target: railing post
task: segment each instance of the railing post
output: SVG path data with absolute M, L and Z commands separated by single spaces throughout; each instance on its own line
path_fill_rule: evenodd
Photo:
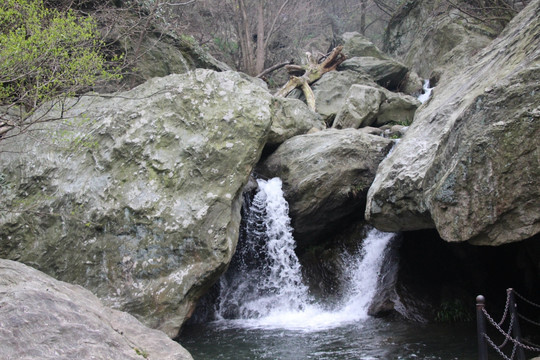
M 519 324 L 517 308 L 517 304 L 515 302 L 514 294 L 512 288 L 507 289 L 509 297 L 509 305 L 511 317 L 513 318 L 513 322 L 512 331 L 514 336 L 513 337 L 517 342 L 521 343 L 521 332 Z M 516 350 L 517 360 L 526 360 L 523 348 L 518 345 Z
M 488 355 L 487 350 L 488 352 L 487 342 L 485 337 L 486 331 L 486 325 L 484 316 L 483 311 L 485 304 L 485 297 L 479 294 L 476 298 L 476 307 L 477 325 L 478 347 L 478 360 L 488 360 Z

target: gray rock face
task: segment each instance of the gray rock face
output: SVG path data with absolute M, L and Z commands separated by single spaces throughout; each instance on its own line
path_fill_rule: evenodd
M 154 79 L 130 91 L 108 97 L 84 97 L 65 115 L 66 121 L 41 124 L 42 129 L 0 143 L 0 164 L 2 203 L 0 218 L 0 257 L 31 264 L 55 278 L 84 286 L 99 296 L 106 305 L 129 312 L 151 327 L 160 329 L 174 338 L 199 297 L 225 270 L 235 249 L 238 236 L 242 189 L 260 156 L 272 122 L 272 95 L 242 78 L 236 72 L 198 71 Z
M 411 124 L 416 110 L 421 103 L 416 99 L 410 96 L 400 93 L 395 93 L 387 90 L 381 87 L 365 85 L 352 85 L 347 93 L 345 102 L 342 108 L 337 115 L 332 127 L 337 128 L 358 128 L 375 125 L 380 126 L 390 123 Z
M 260 172 L 267 177 L 280 177 L 283 181 L 285 194 L 289 204 L 292 223 L 297 239 L 316 238 L 318 232 L 328 231 L 333 223 L 356 212 L 361 216 L 361 212 L 365 205 L 366 193 L 374 177 L 378 164 L 386 155 L 393 145 L 393 141 L 377 136 L 369 135 L 359 130 L 349 129 L 341 130 L 329 129 L 312 134 L 297 136 L 283 143 L 261 166 Z
M 275 97 L 273 105 L 273 120 L 270 134 L 266 145 L 270 147 L 276 147 L 288 139 L 294 136 L 308 133 L 311 130 L 321 130 L 326 127 L 320 115 L 310 110 L 305 103 L 297 99 Z
M 381 163 L 377 176 L 369 192 L 366 215 L 379 229 L 395 231 L 435 227 L 446 241 L 470 241 L 477 244 L 496 245 L 528 238 L 540 231 L 540 92 L 537 87 L 540 80 L 540 17 L 540 0 L 535 0 L 528 5 L 493 43 L 472 60 L 471 65 L 455 76 L 441 79 L 431 100 L 419 110 L 412 126 L 391 155 Z
M 162 360 L 192 360 L 190 354 L 176 342 L 168 338 L 163 332 L 147 328 L 131 315 L 104 307 L 96 296 L 82 287 L 58 281 L 30 267 L 13 261 L 0 259 L 0 347 L 2 351 L 2 359 L 8 360 L 33 359 L 53 360 L 64 359 L 112 359 L 141 360 L 145 359 Z
M 123 51 L 133 54 L 137 53 L 136 59 L 131 59 L 136 62 L 136 66 L 123 77 L 123 82 L 130 88 L 154 77 L 161 77 L 173 74 L 179 74 L 201 68 L 219 71 L 227 71 L 232 69 L 227 65 L 216 59 L 198 45 L 195 39 L 188 36 L 179 36 L 172 32 L 162 29 L 158 26 L 147 32 L 140 42 L 125 36 L 122 32 L 123 25 L 109 29 L 103 29 L 107 37 L 106 42 L 114 43 Z M 136 24 L 141 21 L 139 17 L 127 11 L 123 11 L 119 20 L 124 26 Z M 146 11 L 152 12 L 151 8 Z
M 399 88 L 408 72 L 408 68 L 394 60 L 390 59 L 382 59 L 371 57 L 355 57 L 345 61 L 340 65 L 340 69 L 358 71 L 363 71 L 370 75 L 376 83 L 384 87 L 385 88 L 395 90 Z
M 345 104 L 336 117 L 332 127 L 340 129 L 343 128 L 357 128 L 369 126 L 375 123 L 381 104 L 385 98 L 384 92 L 380 89 L 372 86 L 362 85 L 352 85 L 346 96 Z
M 424 81 L 420 77 L 415 71 L 410 70 L 406 75 L 400 87 L 400 91 L 406 94 L 411 95 L 415 97 L 422 93 L 423 85 Z
M 334 71 L 327 73 L 319 80 L 313 84 L 313 90 L 316 102 L 316 110 L 323 118 L 326 123 L 331 124 L 336 115 L 342 108 L 346 100 L 346 96 L 351 86 L 355 84 L 374 84 L 370 77 L 366 73 L 349 70 L 343 71 Z
M 429 78 L 432 71 L 438 68 L 452 69 L 457 72 L 481 49 L 488 45 L 497 34 L 483 24 L 443 2 L 428 0 L 407 0 L 400 9 L 391 19 L 386 30 L 383 50 L 395 58 L 401 61 L 424 78 Z
M 367 38 L 364 36 L 357 32 L 347 32 L 342 35 L 343 43 L 343 52 L 348 58 L 361 57 L 372 57 L 377 59 L 386 60 L 390 57 L 384 53 Z

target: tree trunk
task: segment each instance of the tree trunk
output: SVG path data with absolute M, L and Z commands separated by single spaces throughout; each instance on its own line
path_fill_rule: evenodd
M 365 35 L 366 29 L 366 0 L 361 0 L 361 8 L 360 27 L 360 31 L 362 35 Z
M 265 60 L 266 56 L 265 39 L 265 33 L 264 10 L 264 0 L 258 0 L 257 17 L 257 44 L 256 51 L 255 72 L 250 75 L 260 74 L 264 69 Z
M 250 24 L 248 18 L 245 4 L 245 0 L 236 0 L 237 10 L 237 14 L 238 18 L 237 23 L 238 34 L 240 41 L 240 48 L 242 55 L 242 63 L 245 71 L 251 75 L 255 72 L 253 60 L 254 58 L 254 54 L 251 37 Z

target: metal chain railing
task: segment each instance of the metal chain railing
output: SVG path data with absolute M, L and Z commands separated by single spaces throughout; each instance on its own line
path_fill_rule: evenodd
M 512 315 L 510 322 L 507 333 L 510 333 L 514 323 L 514 318 Z M 502 349 L 508 342 L 509 337 L 505 337 L 505 338 L 502 344 L 497 347 L 500 349 Z M 503 324 L 500 322 L 496 325 L 500 326 Z
M 492 326 L 496 328 L 505 338 L 505 341 L 509 340 L 518 346 L 527 350 L 536 352 L 540 352 L 540 348 L 536 347 L 528 346 L 517 340 L 511 336 L 511 331 L 507 332 L 504 331 L 491 317 L 484 308 L 483 313 L 486 318 Z
M 512 352 L 511 357 L 506 356 L 502 351 L 491 339 L 487 334 L 483 334 L 485 339 L 491 346 L 503 359 L 508 360 L 513 360 L 517 346 L 514 344 Z
M 530 305 L 531 305 L 535 307 L 540 308 L 540 305 L 535 303 L 524 297 L 514 290 L 512 288 L 512 293 L 519 297 L 522 300 Z
M 537 322 L 530 319 L 526 317 L 521 314 L 518 313 L 519 318 L 520 318 L 532 324 L 540 327 L 540 322 Z
M 499 321 L 498 325 L 501 326 L 504 322 L 506 319 L 507 313 L 508 315 L 508 310 L 510 306 L 510 296 L 511 292 L 507 291 L 507 295 L 506 302 L 504 309 L 503 315 L 501 320 Z
M 507 289 L 507 295 L 506 302 L 501 320 L 497 323 L 489 314 L 485 308 L 485 298 L 481 295 L 477 297 L 477 322 L 478 338 L 479 360 L 487 360 L 488 352 L 488 345 L 500 355 L 504 360 L 513 360 L 516 355 L 518 360 L 525 360 L 524 350 L 540 353 L 540 346 L 531 343 L 522 339 L 518 318 L 520 318 L 534 325 L 540 326 L 540 324 L 532 320 L 525 317 L 517 312 L 517 306 L 515 301 L 514 294 L 520 299 L 533 306 L 540 308 L 540 306 L 519 294 L 512 289 Z M 488 336 L 486 329 L 486 321 L 492 326 L 503 336 L 504 340 L 501 345 L 496 345 L 494 341 Z M 510 341 L 513 345 L 510 357 L 503 352 L 503 349 Z M 509 327 L 506 332 L 502 327 L 507 318 L 510 313 Z

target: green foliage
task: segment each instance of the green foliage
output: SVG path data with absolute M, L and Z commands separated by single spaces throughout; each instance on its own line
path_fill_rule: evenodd
M 59 98 L 60 95 L 69 96 L 95 85 L 98 80 L 115 78 L 114 74 L 107 69 L 107 62 L 100 50 L 102 46 L 95 21 L 89 17 L 78 17 L 71 11 L 61 13 L 45 7 L 42 0 L 3 0 L 0 6 L 0 105 L 18 105 L 27 112 L 23 118 L 29 115 L 44 102 Z
M 459 299 L 453 299 L 451 300 L 446 300 L 442 301 L 441 305 L 436 313 L 435 320 L 439 322 L 448 323 L 463 322 L 467 322 L 472 320 L 471 310 Z

